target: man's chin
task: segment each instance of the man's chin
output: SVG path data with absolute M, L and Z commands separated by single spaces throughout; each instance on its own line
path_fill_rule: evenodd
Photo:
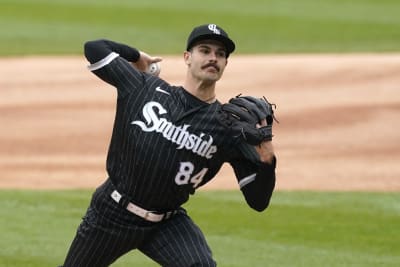
M 221 78 L 221 75 L 219 73 L 215 72 L 216 73 L 212 72 L 208 72 L 204 77 L 204 79 L 205 81 L 216 82 Z

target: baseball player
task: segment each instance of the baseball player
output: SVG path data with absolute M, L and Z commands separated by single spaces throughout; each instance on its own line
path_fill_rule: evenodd
M 108 40 L 89 41 L 85 45 L 85 56 L 90 63 L 89 70 L 104 81 L 115 87 L 117 92 L 115 121 L 106 164 L 109 177 L 95 190 L 90 204 L 67 254 L 63 267 L 94 266 L 108 266 L 129 251 L 137 249 L 162 266 L 217 266 L 202 232 L 181 206 L 195 190 L 213 179 L 225 161 L 232 166 L 240 188 L 249 206 L 258 211 L 266 210 L 274 189 L 276 160 L 272 144 L 272 124 L 273 112 L 270 104 L 263 99 L 237 96 L 224 105 L 216 99 L 216 83 L 222 76 L 230 55 L 235 50 L 235 44 L 223 29 L 214 24 L 196 26 L 188 37 L 184 59 L 187 66 L 187 72 L 183 86 L 174 86 L 157 76 L 146 73 L 149 64 L 161 61 L 160 57 L 154 57 L 127 45 Z

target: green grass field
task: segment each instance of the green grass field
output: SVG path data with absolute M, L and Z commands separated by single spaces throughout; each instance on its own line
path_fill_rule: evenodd
M 154 54 L 181 53 L 188 34 L 194 25 L 212 22 L 223 26 L 237 43 L 237 53 L 335 52 L 388 52 L 399 51 L 400 35 L 400 1 L 396 0 L 300 0 L 226 0 L 216 1 L 212 0 L 194 1 L 172 0 L 133 1 L 129 0 L 110 1 L 106 0 L 0 0 L 0 56 L 35 54 L 81 54 L 83 41 L 104 37 L 128 43 Z
M 220 267 L 258 266 L 295 267 L 326 266 L 337 267 L 350 266 L 354 267 L 399 266 L 400 260 L 400 230 L 400 193 L 390 193 L 275 192 L 271 205 L 266 212 L 258 213 L 249 209 L 244 202 L 240 192 L 202 192 L 196 193 L 186 207 L 192 217 L 204 231 Z M 17 191 L 3 190 L 0 194 L 0 203 L 1 207 L 0 224 L 2 235 L 0 242 L 0 266 L 26 267 L 56 266 L 62 262 L 81 217 L 86 209 L 92 192 L 86 191 Z M 113 266 L 158 266 L 143 256 L 137 250 L 118 260 Z

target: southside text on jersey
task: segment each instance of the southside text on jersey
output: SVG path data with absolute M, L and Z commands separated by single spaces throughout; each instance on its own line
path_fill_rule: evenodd
M 145 104 L 143 108 L 143 115 L 146 121 L 146 123 L 142 121 L 132 121 L 131 124 L 137 125 L 145 132 L 153 132 L 162 133 L 164 138 L 178 145 L 178 150 L 183 148 L 190 150 L 194 153 L 211 160 L 213 155 L 211 155 L 217 151 L 217 146 L 212 145 L 213 139 L 211 135 L 208 135 L 208 139 L 204 139 L 207 137 L 203 132 L 198 136 L 187 131 L 190 126 L 189 124 L 185 124 L 182 126 L 177 126 L 170 122 L 164 118 L 159 118 L 158 115 L 167 114 L 167 110 L 158 102 L 151 101 Z M 154 108 L 158 109 L 158 114 L 156 112 Z

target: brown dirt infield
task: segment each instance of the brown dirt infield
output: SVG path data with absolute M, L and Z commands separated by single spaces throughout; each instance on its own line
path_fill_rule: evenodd
M 280 123 L 274 126 L 274 143 L 278 159 L 277 174 L 277 190 L 348 190 L 371 191 L 400 191 L 400 54 L 332 55 L 276 55 L 254 56 L 232 55 L 223 78 L 218 84 L 218 98 L 223 102 L 240 93 L 266 97 L 277 105 L 276 113 Z M 0 188 L 38 188 L 43 189 L 66 188 L 93 188 L 106 178 L 105 161 L 115 110 L 115 90 L 92 75 L 86 68 L 87 64 L 83 57 L 25 57 L 0 59 Z M 164 56 L 161 76 L 173 84 L 180 84 L 186 69 L 180 56 Z M 232 189 L 238 188 L 229 165 L 225 166 L 214 180 L 205 187 L 209 189 L 225 188 Z

